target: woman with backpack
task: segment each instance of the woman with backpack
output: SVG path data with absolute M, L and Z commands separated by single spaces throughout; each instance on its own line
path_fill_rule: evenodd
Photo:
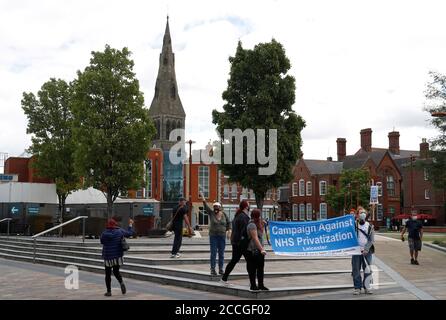
M 128 238 L 134 234 L 133 227 L 133 220 L 129 218 L 129 225 L 127 231 L 119 227 L 118 223 L 113 218 L 108 221 L 105 231 L 102 234 L 100 240 L 101 244 L 103 245 L 102 256 L 104 260 L 105 272 L 105 280 L 107 291 L 104 295 L 107 296 L 111 296 L 111 274 L 112 272 L 120 284 L 122 294 L 126 294 L 126 288 L 119 270 L 123 263 L 123 256 L 125 248 L 124 238 Z
M 261 216 L 261 212 L 258 208 L 251 211 L 251 219 L 247 226 L 247 233 L 249 238 L 249 242 L 246 255 L 247 267 L 250 283 L 250 290 L 256 291 L 261 290 L 270 290 L 264 286 L 264 267 L 266 251 L 263 245 L 264 222 Z M 256 282 L 257 277 L 258 286 Z
M 229 219 L 226 214 L 222 209 L 220 202 L 215 202 L 212 209 L 208 206 L 202 193 L 199 194 L 201 198 L 206 212 L 209 218 L 209 228 L 210 252 L 211 276 L 217 276 L 216 268 L 216 263 L 217 251 L 218 253 L 218 258 L 219 274 L 223 276 L 224 255 L 226 244 L 226 234 L 229 238 L 229 233 L 231 229 L 230 223 Z

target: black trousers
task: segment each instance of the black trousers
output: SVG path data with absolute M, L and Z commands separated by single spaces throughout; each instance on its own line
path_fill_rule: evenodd
M 111 292 L 111 276 L 112 270 L 114 275 L 120 284 L 121 283 L 123 282 L 122 277 L 119 270 L 120 268 L 119 264 L 118 266 L 108 267 L 106 265 L 105 270 L 105 280 L 106 284 L 107 292 Z
M 173 232 L 174 230 L 175 235 L 173 244 L 171 254 L 174 255 L 178 253 L 181 247 L 182 243 L 182 226 L 178 227 L 179 226 L 175 226 Z
M 245 260 L 247 261 L 246 253 L 247 253 L 246 249 L 242 249 L 239 245 L 234 245 L 233 243 L 232 248 L 232 256 L 231 260 L 227 265 L 225 269 L 224 275 L 222 276 L 222 280 L 227 281 L 228 278 L 230 273 L 231 273 L 235 266 L 239 261 L 242 256 L 244 256 Z
M 263 287 L 264 285 L 264 270 L 265 256 L 260 253 L 254 254 L 250 251 L 247 251 L 246 257 L 247 262 L 247 266 L 250 282 L 251 287 L 255 287 L 256 285 L 256 276 L 257 278 L 259 287 Z

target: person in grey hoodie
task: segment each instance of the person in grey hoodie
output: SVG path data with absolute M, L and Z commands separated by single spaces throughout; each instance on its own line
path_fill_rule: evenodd
M 206 202 L 204 196 L 200 193 L 201 198 L 206 212 L 209 218 L 209 227 L 210 253 L 211 275 L 216 277 L 217 273 L 215 267 L 216 269 L 216 265 L 217 251 L 218 253 L 218 260 L 219 274 L 223 275 L 224 271 L 223 267 L 224 263 L 224 255 L 226 244 L 226 236 L 230 237 L 229 236 L 231 228 L 231 224 L 229 218 L 224 212 L 220 203 L 216 202 L 213 205 L 213 209 L 210 208 Z
M 370 287 L 371 275 L 372 254 L 374 253 L 374 226 L 367 221 L 366 222 L 367 212 L 363 207 L 358 207 L 355 230 L 356 229 L 358 241 L 361 251 L 361 255 L 352 255 L 352 273 L 354 288 L 353 295 L 359 295 L 361 292 L 362 287 L 365 294 L 371 294 L 373 293 Z M 364 269 L 364 278 L 361 277 L 361 269 Z

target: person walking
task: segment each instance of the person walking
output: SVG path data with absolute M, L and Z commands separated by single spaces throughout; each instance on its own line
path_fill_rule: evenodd
M 361 255 L 352 255 L 351 263 L 352 265 L 352 273 L 354 288 L 353 295 L 358 295 L 361 293 L 361 289 L 364 288 L 364 293 L 369 295 L 373 293 L 370 287 L 370 281 L 371 273 L 372 255 L 374 252 L 374 227 L 366 220 L 367 216 L 366 210 L 362 207 L 358 207 L 355 227 L 361 252 Z M 364 270 L 364 279 L 361 278 L 361 269 Z
M 247 231 L 249 242 L 246 255 L 247 267 L 250 283 L 250 290 L 254 291 L 263 290 L 270 290 L 264 286 L 264 268 L 266 251 L 263 245 L 263 240 L 264 222 L 261 216 L 261 211 L 258 209 L 254 209 L 251 213 L 251 219 L 247 226 Z M 256 281 L 256 277 L 258 281 L 258 287 Z
M 230 274 L 243 255 L 246 261 L 246 253 L 249 241 L 246 227 L 250 220 L 249 214 L 249 210 L 250 210 L 248 201 L 242 200 L 239 205 L 239 209 L 237 211 L 232 223 L 231 246 L 232 244 L 232 256 L 231 260 L 226 267 L 223 275 L 220 281 L 223 285 L 228 285 L 227 281 Z
M 173 214 L 172 223 L 173 231 L 175 235 L 170 258 L 178 258 L 182 255 L 178 254 L 182 244 L 183 230 L 183 221 L 185 222 L 188 228 L 189 234 L 193 234 L 193 231 L 187 215 L 188 211 L 188 207 L 187 207 L 185 198 L 181 197 L 179 200 L 179 204 L 173 209 Z
M 201 198 L 206 212 L 209 218 L 209 227 L 210 253 L 211 275 L 216 276 L 217 275 L 216 268 L 216 258 L 218 252 L 218 260 L 219 274 L 223 276 L 224 255 L 226 244 L 226 236 L 230 237 L 229 236 L 231 228 L 230 221 L 219 202 L 215 202 L 212 209 L 208 206 L 202 193 L 199 194 Z
M 416 213 L 412 213 L 411 220 L 408 220 L 402 230 L 401 235 L 401 241 L 405 241 L 404 235 L 407 229 L 408 233 L 408 240 L 411 259 L 411 264 L 415 265 L 419 265 L 418 258 L 419 251 L 421 251 L 422 246 L 423 228 L 422 224 L 419 220 L 418 222 Z
M 102 256 L 104 260 L 106 290 L 105 296 L 111 296 L 111 274 L 112 272 L 120 284 L 122 294 L 126 294 L 126 288 L 119 270 L 123 263 L 123 256 L 124 252 L 122 244 L 123 238 L 128 238 L 134 234 L 133 227 L 133 220 L 129 219 L 129 225 L 127 231 L 119 227 L 119 226 L 115 219 L 110 219 L 107 223 L 106 230 L 101 234 L 100 241 L 103 246 L 102 252 Z

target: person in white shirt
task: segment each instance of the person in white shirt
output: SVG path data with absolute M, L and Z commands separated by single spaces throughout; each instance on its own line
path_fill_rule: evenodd
M 361 293 L 361 289 L 364 288 L 364 294 L 372 294 L 372 290 L 370 289 L 371 271 L 372 255 L 374 252 L 374 226 L 366 221 L 367 213 L 363 207 L 358 207 L 356 219 L 356 230 L 359 244 L 362 255 L 352 255 L 352 273 L 354 288 L 354 294 L 357 295 Z M 361 276 L 361 269 L 364 269 L 364 280 Z

